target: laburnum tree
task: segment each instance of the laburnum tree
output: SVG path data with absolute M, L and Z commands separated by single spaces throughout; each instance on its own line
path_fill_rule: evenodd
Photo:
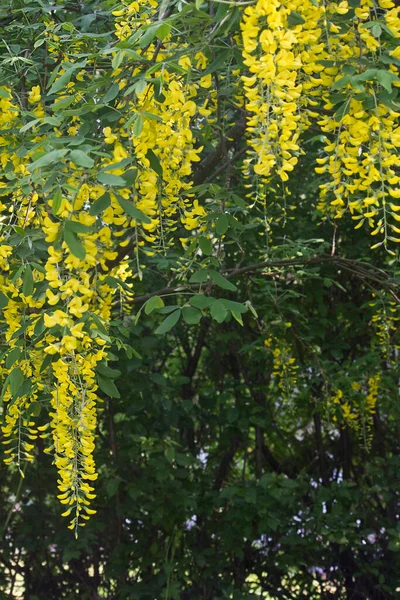
M 394 599 L 400 585 L 395 564 L 400 545 L 396 527 L 395 450 L 397 444 L 399 357 L 400 127 L 400 5 L 392 0 L 122 0 L 6 0 L 0 8 L 0 243 L 1 411 L 4 464 L 4 597 L 44 598 L 235 599 L 252 598 Z M 72 532 L 63 532 L 54 500 L 56 496 Z

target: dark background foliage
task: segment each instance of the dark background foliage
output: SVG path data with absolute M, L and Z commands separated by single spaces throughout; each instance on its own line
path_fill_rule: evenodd
M 105 400 L 100 420 L 97 460 L 100 472 L 96 515 L 76 542 L 63 526 L 54 492 L 54 474 L 50 458 L 40 450 L 36 464 L 28 470 L 3 540 L 2 579 L 5 591 L 12 579 L 25 582 L 25 598 L 136 598 L 140 599 L 171 598 L 245 598 L 261 589 L 274 598 L 395 598 L 398 581 L 396 533 L 396 473 L 400 463 L 395 454 L 396 426 L 385 412 L 374 417 L 374 436 L 371 449 L 366 452 L 355 433 L 345 426 L 337 429 L 321 424 L 322 397 L 316 388 L 312 402 L 307 395 L 278 406 L 268 387 L 268 356 L 262 348 L 253 323 L 245 321 L 243 330 L 235 322 L 216 326 L 206 321 L 196 328 L 183 327 L 160 342 L 144 323 L 127 332 L 143 360 L 119 358 L 121 400 Z M 2 466 L 1 518 L 4 523 L 19 482 Z M 341 346 L 337 335 L 330 340 L 320 359 Z M 334 310 L 323 317 L 331 331 L 336 317 Z M 309 320 L 310 329 L 324 327 L 319 317 Z M 359 341 L 355 334 L 351 348 Z

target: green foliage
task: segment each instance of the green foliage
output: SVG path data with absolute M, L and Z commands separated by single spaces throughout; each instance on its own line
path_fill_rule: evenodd
M 199 231 L 174 230 L 160 251 L 153 253 L 145 240 L 139 255 L 136 237 L 128 255 L 135 274 L 133 294 L 124 306 L 113 306 L 110 332 L 95 313 L 86 316 L 95 335 L 112 343 L 107 362 L 98 363 L 96 375 L 103 402 L 99 410 L 95 516 L 76 541 L 63 526 L 53 492 L 53 463 L 40 438 L 34 464 L 21 475 L 0 462 L 0 522 L 3 526 L 0 585 L 3 598 L 45 599 L 226 600 L 261 599 L 394 600 L 399 589 L 400 528 L 396 524 L 399 496 L 396 478 L 400 465 L 398 450 L 398 260 L 379 249 L 372 255 L 369 240 L 348 221 L 323 219 L 317 209 L 319 181 L 312 168 L 324 142 L 310 131 L 296 171 L 287 185 L 271 183 L 267 208 L 251 199 L 242 176 L 245 144 L 242 131 L 225 153 L 217 153 L 219 139 L 244 117 L 234 95 L 233 71 L 243 60 L 233 37 L 239 34 L 240 2 L 161 2 L 160 14 L 169 11 L 164 21 L 138 27 L 135 39 L 115 42 L 109 15 L 121 5 L 110 0 L 73 3 L 10 0 L 0 11 L 0 20 L 12 45 L 1 42 L 2 84 L 23 77 L 26 83 L 36 84 L 35 62 L 46 64 L 48 98 L 73 80 L 79 64 L 70 65 L 66 51 L 74 45 L 74 57 L 82 61 L 93 52 L 100 65 L 114 52 L 106 73 L 87 85 L 95 100 L 74 108 L 68 101 L 51 99 L 53 118 L 67 124 L 78 113 L 84 123 L 66 145 L 38 155 L 29 168 L 38 180 L 46 174 L 54 188 L 53 217 L 61 210 L 62 192 L 54 176 L 67 160 L 84 169 L 94 168 L 99 130 L 119 118 L 118 98 L 134 95 L 154 74 L 142 50 L 173 32 L 181 42 L 206 53 L 223 122 L 211 124 L 196 116 L 192 132 L 204 150 L 194 174 L 196 195 L 208 211 Z M 32 277 L 46 246 L 40 231 L 14 229 L 10 243 L 17 247 L 22 264 L 9 275 L 21 279 L 25 296 L 40 293 Z M 90 206 L 90 215 L 100 217 L 110 207 L 112 193 L 126 215 L 143 225 L 151 220 L 132 203 L 115 192 L 136 180 L 134 166 L 121 176 L 104 169 L 92 175 L 108 189 Z M 335 83 L 334 111 L 346 112 L 347 84 L 357 91 L 367 77 L 380 83 L 390 104 L 396 101 L 397 80 L 388 70 L 374 67 L 356 75 L 358 64 Z M 17 364 L 27 326 L 14 334 L 22 343 L 10 351 L 3 338 L 3 354 L 9 374 L 2 382 L 1 400 L 8 389 L 13 401 L 33 388 Z M 74 257 L 84 258 L 85 225 L 65 219 L 61 234 Z M 52 15 L 60 46 L 60 63 L 47 59 L 43 30 L 48 15 Z M 133 62 L 141 67 L 141 73 L 121 90 L 111 71 L 118 69 L 129 79 Z M 136 113 L 126 123 L 138 138 L 149 115 Z M 39 421 L 48 408 L 43 396 L 28 409 Z M 157 177 L 164 175 L 158 156 L 151 150 L 145 155 Z M 27 122 L 19 131 L 22 139 L 39 122 L 22 106 Z M 370 378 L 380 376 L 378 402 L 372 407 Z M 184 78 L 179 61 L 185 54 L 178 49 L 169 61 Z M 370 27 L 373 36 L 390 35 L 376 19 Z M 106 279 L 109 286 L 132 292 L 117 276 Z M 302 15 L 292 10 L 288 21 L 292 29 L 302 23 Z M 41 122 L 40 134 L 44 136 L 55 121 Z M 154 88 L 161 102 L 162 81 L 153 80 Z M 9 298 L 0 292 L 0 308 L 5 310 Z M 34 332 L 39 340 L 42 333 L 39 319 Z M 26 48 L 27 31 L 36 41 Z M 112 168 L 131 166 L 131 158 Z M 211 100 L 205 87 L 199 98 Z

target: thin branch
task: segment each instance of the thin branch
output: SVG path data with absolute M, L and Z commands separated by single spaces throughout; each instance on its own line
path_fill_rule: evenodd
M 227 131 L 224 140 L 220 141 L 213 152 L 212 152 L 201 161 L 193 173 L 192 179 L 194 186 L 200 185 L 206 180 L 210 178 L 211 171 L 216 167 L 227 151 L 238 143 L 245 133 L 245 117 L 241 117 L 241 119 Z
M 386 288 L 393 294 L 392 287 L 400 288 L 400 281 L 393 280 L 385 273 L 385 277 L 378 275 L 373 266 L 363 262 L 330 255 L 322 255 L 308 258 L 281 259 L 265 261 L 248 265 L 240 268 L 222 269 L 222 273 L 228 279 L 250 273 L 271 268 L 278 268 L 296 266 L 308 266 L 322 264 L 326 263 L 336 265 L 338 269 L 342 268 L 350 272 L 359 279 L 372 281 L 382 287 Z M 151 293 L 133 298 L 132 302 L 135 304 L 140 304 L 145 302 L 150 298 L 154 296 L 161 296 L 169 294 L 177 294 L 186 291 L 194 291 L 199 289 L 204 284 L 195 284 L 183 283 L 175 287 L 165 287 Z M 207 286 L 212 287 L 214 282 L 207 282 Z M 373 269 L 375 273 L 369 272 Z

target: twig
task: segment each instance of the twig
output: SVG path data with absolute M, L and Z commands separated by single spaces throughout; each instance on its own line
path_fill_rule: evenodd
M 308 258 L 281 259 L 265 261 L 248 265 L 244 267 L 238 268 L 224 269 L 221 271 L 228 279 L 257 271 L 273 268 L 277 268 L 297 266 L 308 266 L 322 264 L 326 263 L 336 265 L 338 269 L 342 268 L 350 272 L 355 276 L 362 280 L 369 280 L 387 289 L 396 297 L 392 288 L 395 287 L 400 287 L 400 281 L 392 280 L 385 273 L 386 277 L 379 277 L 375 274 L 370 273 L 367 269 L 371 266 L 367 263 L 330 255 L 321 255 Z M 188 290 L 193 291 L 198 290 L 202 284 L 197 284 L 183 283 L 175 287 L 165 287 L 145 295 L 139 296 L 132 299 L 132 304 L 140 304 L 145 302 L 153 296 L 161 296 L 169 294 L 178 294 Z M 209 286 L 213 286 L 214 282 L 209 282 Z M 273 272 L 267 275 L 274 274 Z

